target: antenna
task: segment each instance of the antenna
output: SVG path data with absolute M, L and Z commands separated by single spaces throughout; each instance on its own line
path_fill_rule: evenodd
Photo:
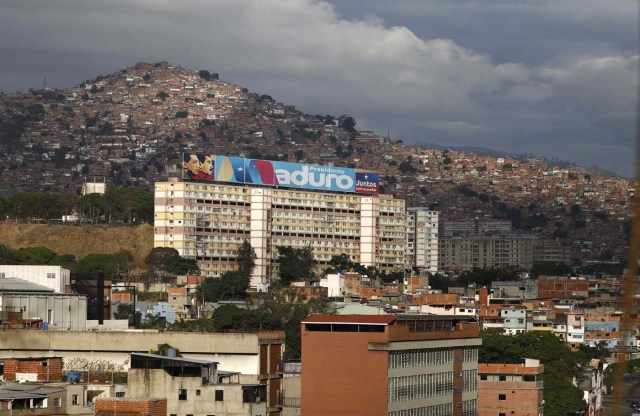
M 43 90 L 46 90 L 47 88 L 47 84 L 46 75 L 43 80 Z

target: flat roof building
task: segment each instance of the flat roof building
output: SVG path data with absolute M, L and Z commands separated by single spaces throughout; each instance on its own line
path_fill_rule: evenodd
M 302 362 L 301 411 L 305 416 L 328 415 L 383 415 L 388 416 L 431 415 L 475 415 L 477 403 L 477 370 L 478 350 L 480 343 L 478 323 L 475 318 L 462 316 L 403 315 L 313 315 L 302 321 Z
M 544 366 L 540 364 L 539 360 L 525 359 L 525 363 L 521 364 L 478 364 L 478 416 L 543 416 L 543 377 Z
M 247 239 L 257 254 L 256 263 L 251 279 L 251 287 L 263 288 L 269 285 L 272 278 L 278 275 L 278 245 L 298 248 L 311 247 L 319 271 L 328 268 L 332 257 L 345 253 L 352 262 L 375 267 L 382 271 L 392 272 L 404 270 L 406 241 L 405 202 L 388 195 L 353 194 L 303 189 L 290 189 L 241 184 L 183 182 L 177 181 L 155 183 L 154 247 L 174 247 L 183 257 L 197 260 L 201 273 L 206 276 L 219 276 L 225 272 L 236 269 L 236 250 Z

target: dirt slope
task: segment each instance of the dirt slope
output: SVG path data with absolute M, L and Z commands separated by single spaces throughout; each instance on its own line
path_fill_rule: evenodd
M 90 253 L 113 253 L 126 250 L 132 253 L 135 263 L 135 269 L 144 269 L 144 258 L 153 247 L 153 227 L 149 224 L 134 227 L 130 226 L 98 225 L 55 225 L 33 224 L 0 223 L 0 243 L 8 246 L 12 249 L 41 246 L 47 247 L 59 254 L 73 254 L 78 260 Z

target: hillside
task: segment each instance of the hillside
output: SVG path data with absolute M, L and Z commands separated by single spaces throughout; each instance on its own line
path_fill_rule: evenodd
M 109 225 L 55 225 L 33 224 L 0 223 L 0 243 L 8 246 L 13 249 L 24 247 L 30 247 L 43 246 L 51 249 L 59 254 L 73 254 L 78 260 L 88 254 L 95 253 L 114 253 L 126 250 L 133 254 L 135 271 L 143 271 L 145 257 L 153 247 L 153 227 L 149 225 L 143 225 L 134 227 Z
M 550 166 L 545 160 L 533 157 L 480 156 L 481 147 L 469 152 L 408 146 L 400 140 L 392 141 L 374 132 L 357 131 L 355 119 L 346 115 L 308 115 L 265 94 L 259 95 L 240 86 L 224 82 L 214 72 L 189 70 L 165 62 L 153 63 L 141 63 L 109 75 L 82 82 L 77 87 L 61 90 L 35 90 L 25 93 L 0 95 L 0 195 L 24 191 L 37 191 L 78 194 L 86 177 L 95 175 L 118 187 L 138 187 L 150 190 L 155 182 L 182 176 L 183 153 L 200 153 L 361 168 L 380 172 L 381 191 L 406 200 L 408 206 L 427 206 L 440 211 L 442 219 L 481 218 L 509 219 L 516 229 L 571 244 L 574 259 L 616 260 L 625 255 L 630 207 L 635 191 L 633 181 L 579 168 Z

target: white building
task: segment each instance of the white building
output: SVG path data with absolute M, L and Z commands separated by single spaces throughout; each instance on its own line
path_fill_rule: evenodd
M 342 297 L 344 294 L 344 278 L 341 274 L 338 273 L 334 274 L 328 274 L 321 278 L 319 285 L 328 289 L 328 297 Z
M 182 257 L 196 259 L 204 276 L 217 276 L 237 268 L 235 258 L 238 246 L 248 239 L 257 256 L 250 286 L 260 289 L 269 284 L 272 278 L 278 275 L 277 246 L 288 246 L 296 248 L 311 247 L 319 271 L 329 267 L 331 258 L 346 253 L 352 262 L 376 267 L 381 271 L 392 272 L 404 269 L 406 240 L 405 202 L 388 195 L 375 195 L 329 192 L 301 189 L 288 189 L 239 184 L 202 183 L 174 181 L 155 183 L 155 196 L 154 247 L 174 247 Z
M 438 272 L 438 229 L 439 215 L 438 211 L 429 210 L 428 208 L 419 207 L 407 208 L 407 229 L 406 233 L 407 237 L 407 268 L 415 268 L 421 271 L 436 273 Z
M 0 265 L 0 279 L 5 278 L 17 278 L 49 288 L 53 289 L 55 293 L 65 293 L 66 289 L 70 284 L 70 270 L 60 266 L 38 265 Z

